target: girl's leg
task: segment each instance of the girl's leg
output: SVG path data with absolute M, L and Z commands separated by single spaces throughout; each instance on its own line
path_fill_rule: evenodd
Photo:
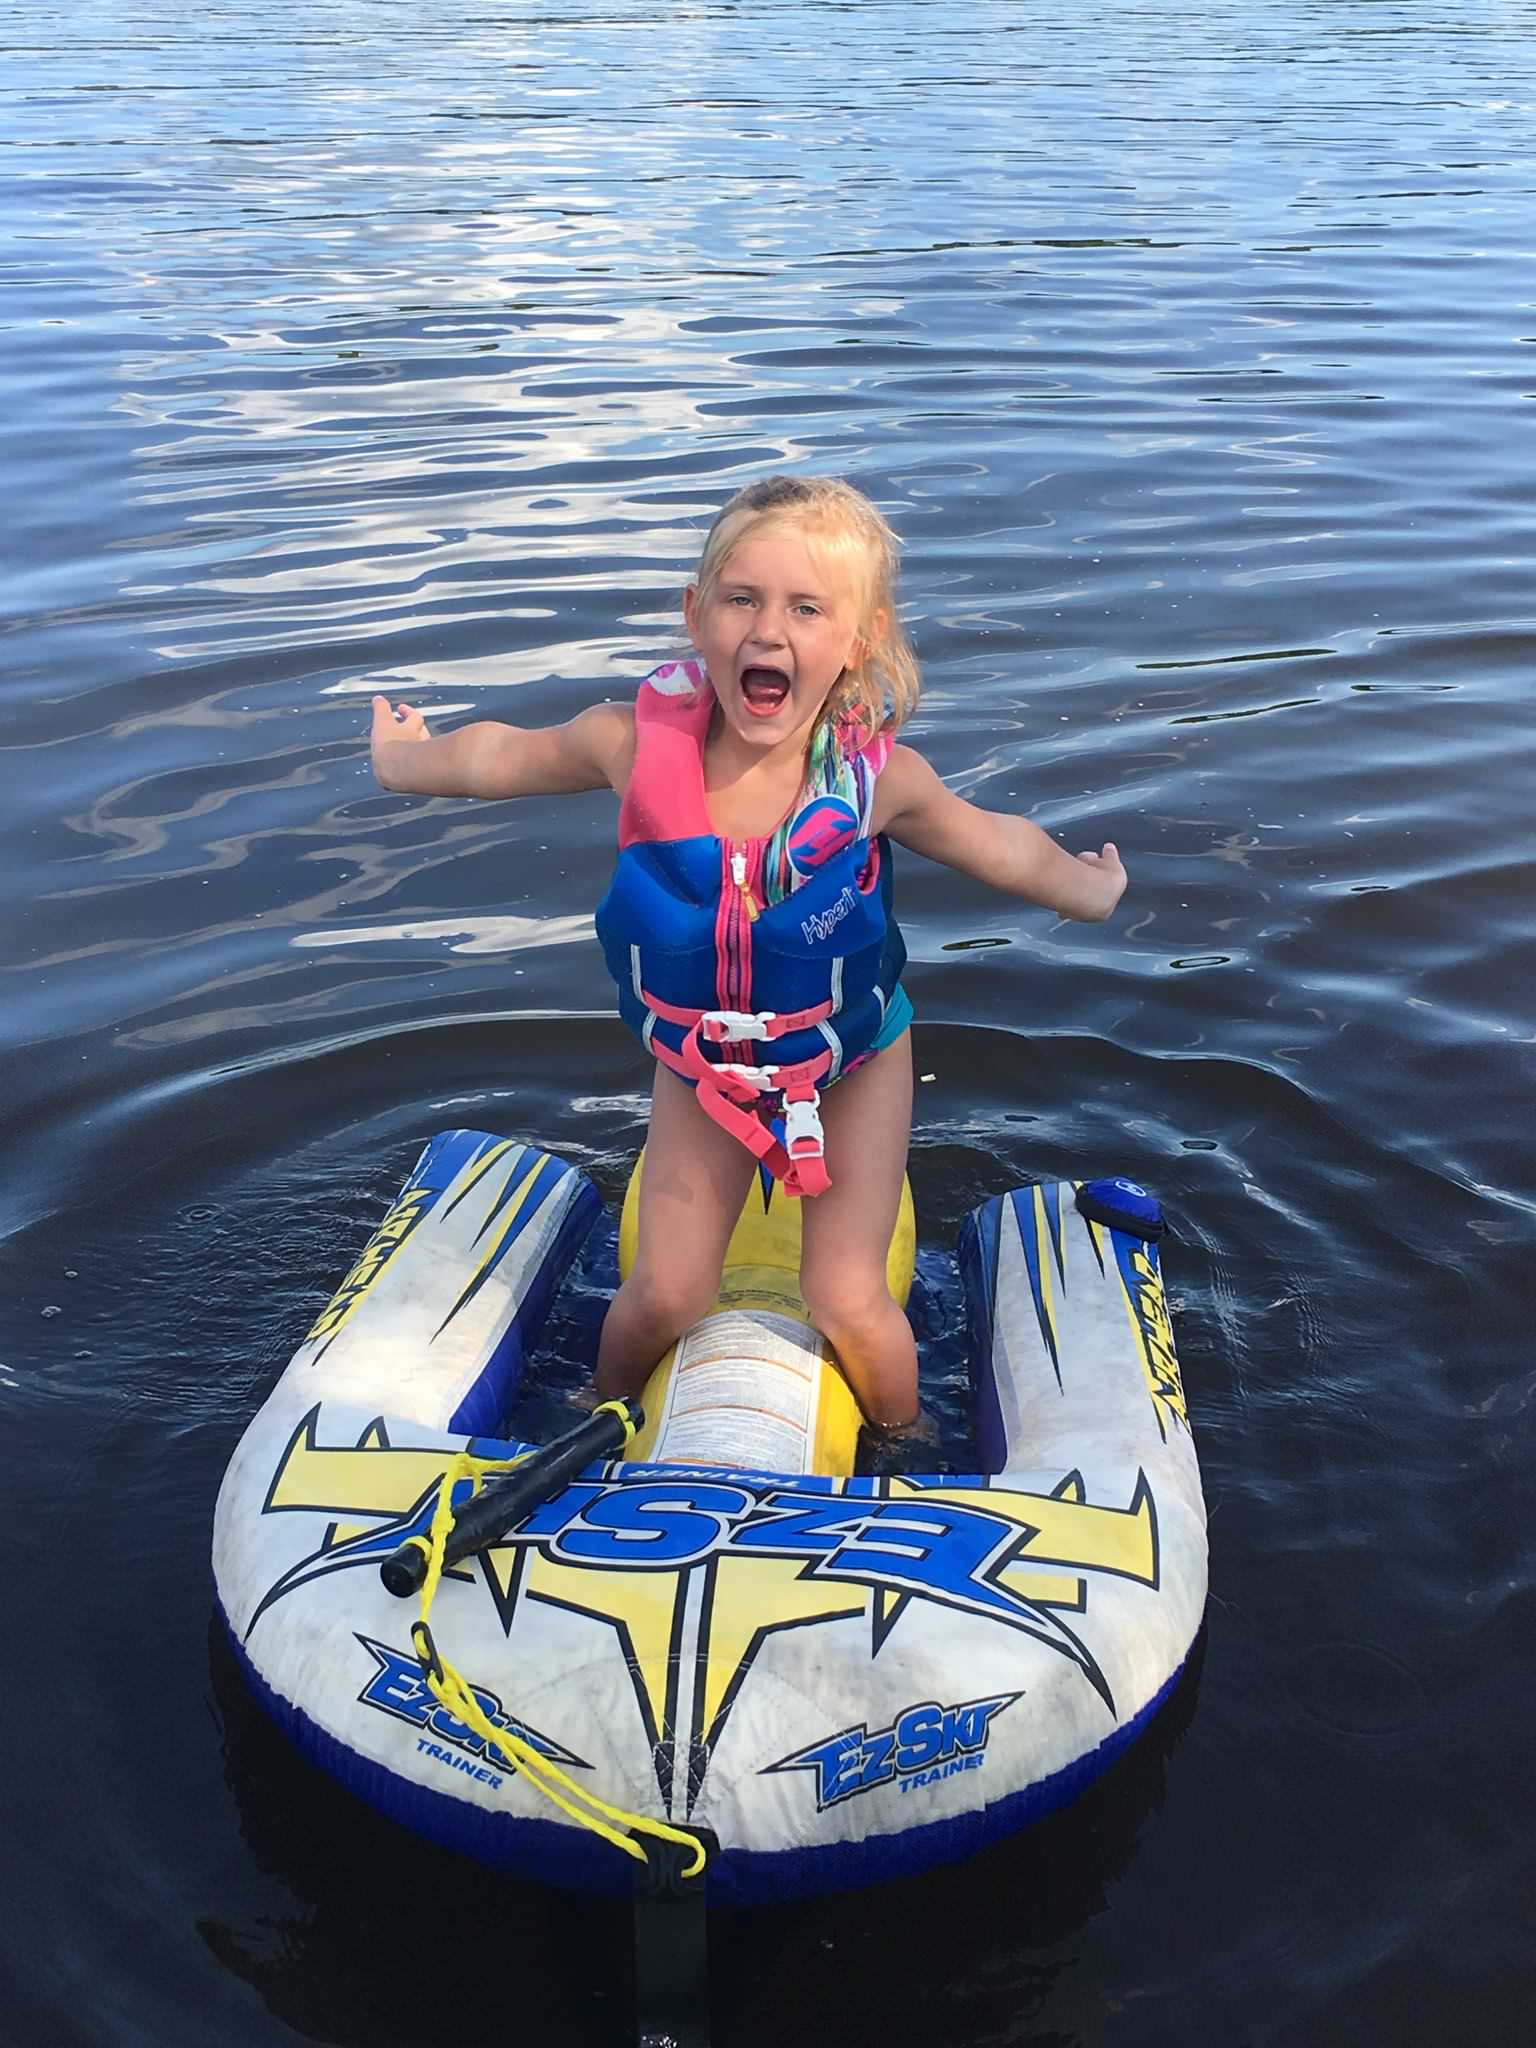
M 658 1064 L 639 1197 L 638 1244 L 634 1266 L 612 1302 L 602 1326 L 595 1387 L 603 1400 L 636 1393 L 671 1344 L 714 1305 L 726 1249 L 757 1163 L 750 1153 L 706 1116 L 690 1086 Z
M 899 1208 L 911 1127 L 912 1071 L 910 1031 L 827 1091 L 821 1106 L 831 1187 L 802 1206 L 801 1290 L 817 1328 L 830 1340 L 868 1421 L 886 1427 L 910 1424 L 918 1415 L 917 1356 L 910 1324 L 889 1293 L 886 1276 L 887 1254 Z

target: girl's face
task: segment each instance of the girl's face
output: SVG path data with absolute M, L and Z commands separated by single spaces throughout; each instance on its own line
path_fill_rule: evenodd
M 862 656 L 852 595 L 836 588 L 794 529 L 751 529 L 731 551 L 707 596 L 694 585 L 685 594 L 685 617 L 693 645 L 702 657 L 731 734 L 764 751 L 794 740 L 804 740 L 845 668 Z

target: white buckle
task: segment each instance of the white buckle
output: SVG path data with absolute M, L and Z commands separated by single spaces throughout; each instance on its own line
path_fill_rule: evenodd
M 814 1089 L 809 1099 L 786 1101 L 784 1111 L 785 1137 L 786 1150 L 790 1156 L 821 1156 L 824 1151 L 824 1131 L 819 1115 L 819 1095 Z
M 711 1071 L 729 1075 L 741 1083 L 761 1092 L 769 1092 L 775 1088 L 779 1067 L 775 1065 L 756 1066 L 725 1062 L 712 1063 Z
M 701 1017 L 702 1034 L 709 1042 L 767 1040 L 773 1035 L 768 1028 L 776 1019 L 778 1013 L 767 1011 L 756 1013 L 721 1010 L 704 1012 Z

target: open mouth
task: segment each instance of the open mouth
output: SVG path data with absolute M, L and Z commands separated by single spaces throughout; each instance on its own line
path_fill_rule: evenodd
M 773 668 L 754 665 L 744 669 L 740 676 L 741 695 L 746 708 L 755 717 L 767 718 L 775 714 L 788 699 L 790 688 L 789 678 L 782 672 Z

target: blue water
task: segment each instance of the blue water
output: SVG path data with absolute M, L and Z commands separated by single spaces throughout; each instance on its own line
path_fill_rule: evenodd
M 437 1858 L 311 1776 L 257 1718 L 209 1625 L 208 1525 L 220 1471 L 247 1420 L 431 1130 L 458 1122 L 540 1137 L 618 1193 L 644 1126 L 645 1067 L 612 1018 L 589 921 L 612 855 L 613 804 L 600 796 L 482 807 L 377 792 L 361 741 L 368 694 L 537 723 L 621 693 L 678 639 L 678 597 L 712 512 L 737 483 L 776 467 L 849 474 L 898 528 L 926 695 L 910 735 L 957 790 L 1126 857 L 1132 888 L 1112 925 L 1063 926 L 912 858 L 899 875 L 921 1075 L 911 1170 L 925 1245 L 927 1390 L 952 1441 L 966 1428 L 941 1251 L 974 1201 L 1025 1178 L 1124 1169 L 1159 1189 L 1176 1228 L 1165 1258 L 1211 1511 L 1213 1603 L 1193 1671 L 1149 1739 L 1074 1810 L 952 1873 L 713 1929 L 719 2043 L 1333 2044 L 1530 2039 L 1531 1290 L 1533 559 L 1535 6 L 1493 0 L 1030 4 L 510 4 L 82 5 L 63 17 L 21 0 L 0 24 L 0 385 L 6 575 L 0 585 L 0 1006 L 8 1144 L 0 1207 L 0 1384 L 13 1555 L 2 1974 L 9 2042 L 402 2044 L 449 2028 L 560 2046 L 623 2038 L 622 1930 L 584 1906 Z M 578 1295 L 541 1364 L 557 1387 L 592 1304 Z

